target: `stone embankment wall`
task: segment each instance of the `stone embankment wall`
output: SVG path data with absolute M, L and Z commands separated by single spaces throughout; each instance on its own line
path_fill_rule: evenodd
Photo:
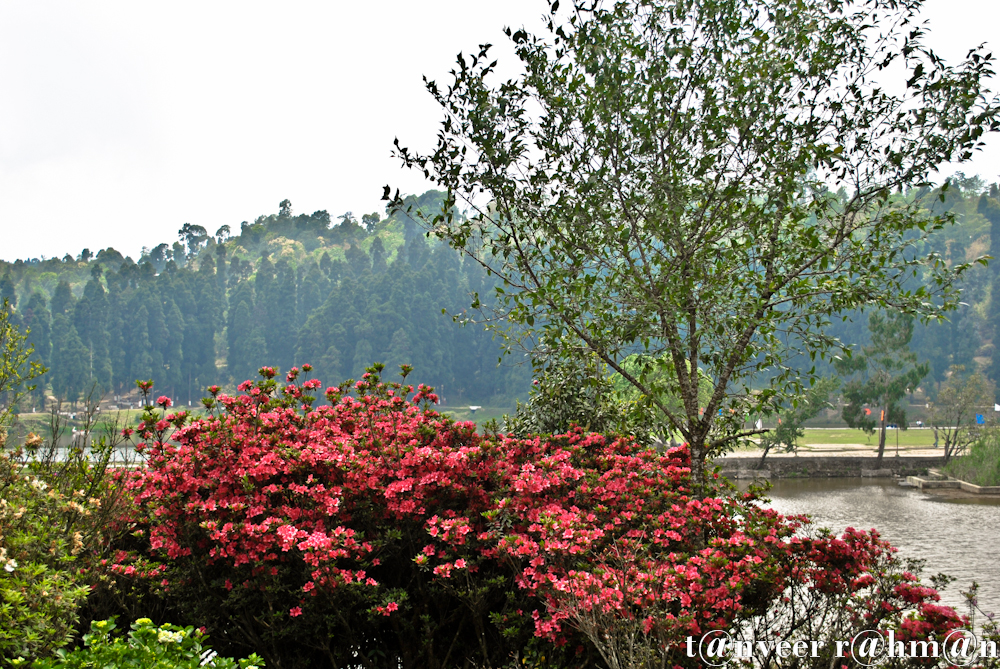
M 882 459 L 881 467 L 877 466 L 877 458 L 870 456 L 843 456 L 823 457 L 767 456 L 762 469 L 757 469 L 761 458 L 755 457 L 728 456 L 715 459 L 714 465 L 720 468 L 723 475 L 730 479 L 779 478 L 847 478 L 870 477 L 903 477 L 924 474 L 930 469 L 944 466 L 944 456 L 887 456 Z

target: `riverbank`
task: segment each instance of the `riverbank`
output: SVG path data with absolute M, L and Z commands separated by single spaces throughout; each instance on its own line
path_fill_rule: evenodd
M 714 459 L 714 465 L 720 468 L 722 474 L 731 479 L 839 478 L 866 478 L 919 476 L 944 465 L 943 449 L 920 446 L 886 448 L 880 464 L 877 457 L 877 447 L 863 444 L 824 444 L 820 443 L 801 447 L 795 454 L 769 453 L 762 464 L 761 459 L 763 451 L 759 449 L 745 449 Z

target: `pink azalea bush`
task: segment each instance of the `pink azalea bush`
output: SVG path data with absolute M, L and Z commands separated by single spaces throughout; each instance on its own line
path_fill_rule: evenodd
M 807 535 L 807 519 L 782 517 L 716 479 L 709 497 L 693 494 L 685 448 L 659 453 L 628 438 L 573 431 L 546 439 L 477 434 L 473 423 L 455 423 L 430 408 L 437 400 L 431 388 L 382 383 L 377 365 L 355 385 L 325 389 L 330 405 L 314 407 L 319 381 L 300 379 L 306 367 L 289 372 L 280 386 L 275 369 L 262 368 L 263 381 L 243 383 L 234 397 L 212 387 L 205 418 L 148 410 L 138 431 L 147 461 L 130 483 L 138 507 L 115 569 L 159 597 L 173 619 L 207 626 L 227 654 L 259 652 L 272 667 L 324 666 L 425 667 L 532 665 L 537 666 L 700 666 L 683 651 L 686 637 L 715 629 L 783 639 L 832 639 L 853 629 L 878 629 L 921 638 L 940 637 L 965 622 L 911 575 L 874 531 Z M 834 649 L 825 646 L 824 657 L 810 662 L 829 667 Z

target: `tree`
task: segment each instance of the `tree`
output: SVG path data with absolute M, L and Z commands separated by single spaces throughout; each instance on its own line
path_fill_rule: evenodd
M 889 306 L 903 312 L 935 317 L 958 301 L 953 282 L 969 265 L 947 266 L 919 252 L 924 238 L 950 221 L 950 213 L 930 214 L 892 194 L 927 182 L 937 165 L 969 159 L 986 131 L 998 130 L 998 100 L 984 87 L 993 74 L 991 56 L 979 48 L 955 66 L 948 66 L 921 42 L 925 29 L 913 26 L 921 1 L 872 0 L 848 6 L 838 0 L 637 0 L 577 6 L 565 22 L 553 2 L 547 37 L 508 30 L 524 70 L 517 78 L 491 86 L 494 64 L 487 44 L 473 57 L 460 56 L 450 86 L 426 85 L 445 112 L 435 151 L 423 155 L 396 143 L 398 157 L 449 191 L 439 216 L 418 216 L 433 233 L 469 254 L 504 280 L 498 291 L 503 322 L 529 326 L 545 349 L 571 357 L 589 349 L 646 395 L 690 444 L 693 469 L 701 477 L 705 458 L 753 432 L 738 421 L 744 414 L 773 412 L 809 378 L 783 364 L 800 352 L 823 355 L 838 343 L 822 332 L 831 317 L 862 306 Z M 676 373 L 661 381 L 627 373 L 620 361 L 637 348 L 650 356 L 669 355 Z M 889 62 L 900 65 L 906 93 L 891 95 Z M 698 405 L 700 369 L 713 380 L 708 405 Z M 679 410 L 656 399 L 665 392 L 682 400 Z M 903 284 L 913 275 L 929 277 L 922 289 Z M 455 214 L 458 199 L 469 205 L 469 219 Z M 390 206 L 404 207 L 403 199 L 386 188 Z
M 35 389 L 31 381 L 48 371 L 39 362 L 32 360 L 33 349 L 27 342 L 28 333 L 22 332 L 12 321 L 12 309 L 7 299 L 0 303 L 0 393 L 4 400 L 0 408 L 0 450 L 3 446 L 6 438 L 5 429 L 9 421 L 11 413 L 21 398 Z
M 87 385 L 94 384 L 100 394 L 112 388 L 112 364 L 109 348 L 108 317 L 108 299 L 101 279 L 103 272 L 100 264 L 95 263 L 91 269 L 92 279 L 85 285 L 84 295 L 76 304 L 74 310 L 74 325 L 88 354 L 85 360 L 88 374 Z
M 370 214 L 364 214 L 362 217 L 362 224 L 366 231 L 370 234 L 374 233 L 376 227 L 380 220 L 380 215 L 377 211 Z
M 27 342 L 33 350 L 32 359 L 42 368 L 50 359 L 52 346 L 51 335 L 51 317 L 46 306 L 46 298 L 41 292 L 36 291 L 31 294 L 22 310 L 22 321 L 27 337 Z M 44 409 L 45 403 L 44 384 L 36 384 L 34 389 L 31 393 L 33 402 Z
M 650 429 L 642 430 L 630 423 L 629 401 L 617 393 L 613 379 L 606 374 L 606 366 L 598 361 L 595 355 L 583 360 L 568 362 L 555 357 L 548 366 L 541 370 L 540 378 L 536 379 L 528 401 L 524 405 L 518 402 L 515 416 L 504 416 L 504 430 L 511 434 L 527 438 L 534 434 L 555 434 L 570 431 L 575 424 L 589 431 L 609 434 L 641 432 L 642 441 L 648 443 L 651 439 Z
M 70 318 L 63 314 L 57 314 L 53 317 L 52 324 L 53 356 L 52 363 L 53 372 L 52 381 L 52 391 L 58 397 L 74 403 L 86 389 L 89 376 L 89 364 L 90 352 L 82 341 Z
M 803 397 L 778 413 L 778 424 L 775 429 L 762 436 L 759 443 L 762 453 L 758 468 L 762 468 L 768 453 L 773 449 L 780 448 L 787 452 L 796 452 L 798 440 L 804 437 L 803 424 L 830 406 L 829 395 L 839 386 L 839 380 L 835 377 L 828 377 L 817 380 L 808 390 Z
M 148 257 L 158 272 L 162 271 L 170 254 L 170 246 L 165 243 L 161 243 L 151 250 Z
M 861 429 L 870 435 L 879 429 L 878 466 L 882 462 L 886 438 L 886 428 L 889 423 L 896 423 L 900 429 L 905 429 L 907 421 L 905 409 L 898 401 L 913 391 L 929 371 L 929 364 L 917 364 L 915 355 L 908 349 L 913 330 L 913 317 L 899 312 L 884 313 L 876 312 L 869 315 L 868 326 L 871 336 L 870 344 L 861 348 L 860 353 L 836 360 L 835 366 L 840 374 L 848 379 L 844 387 L 844 397 L 847 402 L 841 413 L 848 426 Z
M 390 373 L 398 371 L 401 365 L 410 364 L 414 359 L 413 350 L 410 338 L 405 328 L 399 328 L 393 334 L 387 351 L 385 355 L 386 363 L 386 368 Z
M 0 281 L 0 300 L 8 302 L 11 308 L 13 308 L 17 302 L 15 284 L 11 277 L 11 273 L 9 268 Z
M 365 270 L 370 270 L 371 266 L 371 261 L 367 253 L 357 243 L 353 243 L 345 250 L 345 257 L 348 265 L 356 278 L 360 278 L 362 274 Z
M 183 267 L 186 263 L 186 256 L 183 244 L 174 241 L 171 247 L 170 260 L 165 266 L 165 269 L 171 268 L 169 262 L 174 263 L 174 269 Z
M 240 300 L 233 310 L 232 323 L 230 331 L 231 341 L 229 352 L 228 369 L 233 381 L 237 384 L 254 377 L 257 369 L 261 366 L 266 358 L 266 344 L 261 325 L 251 317 L 252 305 L 246 300 Z
M 371 265 L 373 274 L 383 274 L 387 269 L 387 254 L 381 238 L 376 236 L 371 246 Z
M 203 242 L 209 238 L 206 228 L 202 226 L 186 223 L 178 231 L 178 236 L 180 240 L 187 244 L 190 256 L 195 256 Z
M 50 303 L 52 315 L 62 314 L 66 314 L 73 305 L 74 301 L 71 289 L 70 284 L 64 280 L 60 280 L 55 289 Z
M 991 298 L 988 313 L 988 319 L 993 330 L 994 352 L 988 372 L 990 378 L 995 381 L 1000 379 L 1000 353 L 996 349 L 996 344 L 1000 342 L 1000 263 L 995 263 L 989 266 L 991 282 Z M 981 195 L 976 210 L 990 222 L 990 241 L 991 255 L 995 258 L 1000 258 L 1000 202 L 996 200 L 997 184 L 992 185 L 989 198 L 985 194 Z
M 221 225 L 217 230 L 214 235 L 218 244 L 223 244 L 227 240 L 228 240 L 231 234 L 231 229 L 229 225 Z
M 980 430 L 975 418 L 976 413 L 984 414 L 992 408 L 995 394 L 995 385 L 980 373 L 962 374 L 966 369 L 962 366 L 952 366 L 948 380 L 940 388 L 937 399 L 931 406 L 930 421 L 934 428 L 944 435 L 944 453 L 946 463 L 952 456 L 963 453 L 979 436 Z
M 279 259 L 274 266 L 275 274 L 273 280 L 267 284 L 267 289 L 259 292 L 258 308 L 262 301 L 266 306 L 268 317 L 264 330 L 267 343 L 268 358 L 278 365 L 281 370 L 288 370 L 294 363 L 294 355 L 298 330 L 296 322 L 296 283 L 294 271 L 285 259 Z

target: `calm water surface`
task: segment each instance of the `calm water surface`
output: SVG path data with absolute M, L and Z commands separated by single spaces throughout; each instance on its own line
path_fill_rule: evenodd
M 968 613 L 961 594 L 975 579 L 980 585 L 979 608 L 1000 614 L 1000 500 L 966 497 L 950 498 L 898 486 L 895 480 L 823 479 L 775 480 L 769 495 L 774 509 L 783 514 L 810 514 L 816 524 L 839 533 L 849 526 L 865 530 L 876 528 L 884 538 L 900 549 L 900 556 L 926 560 L 923 575 L 925 579 L 932 574 L 944 573 L 957 578 L 942 594 L 942 602 L 957 608 L 960 613 Z

